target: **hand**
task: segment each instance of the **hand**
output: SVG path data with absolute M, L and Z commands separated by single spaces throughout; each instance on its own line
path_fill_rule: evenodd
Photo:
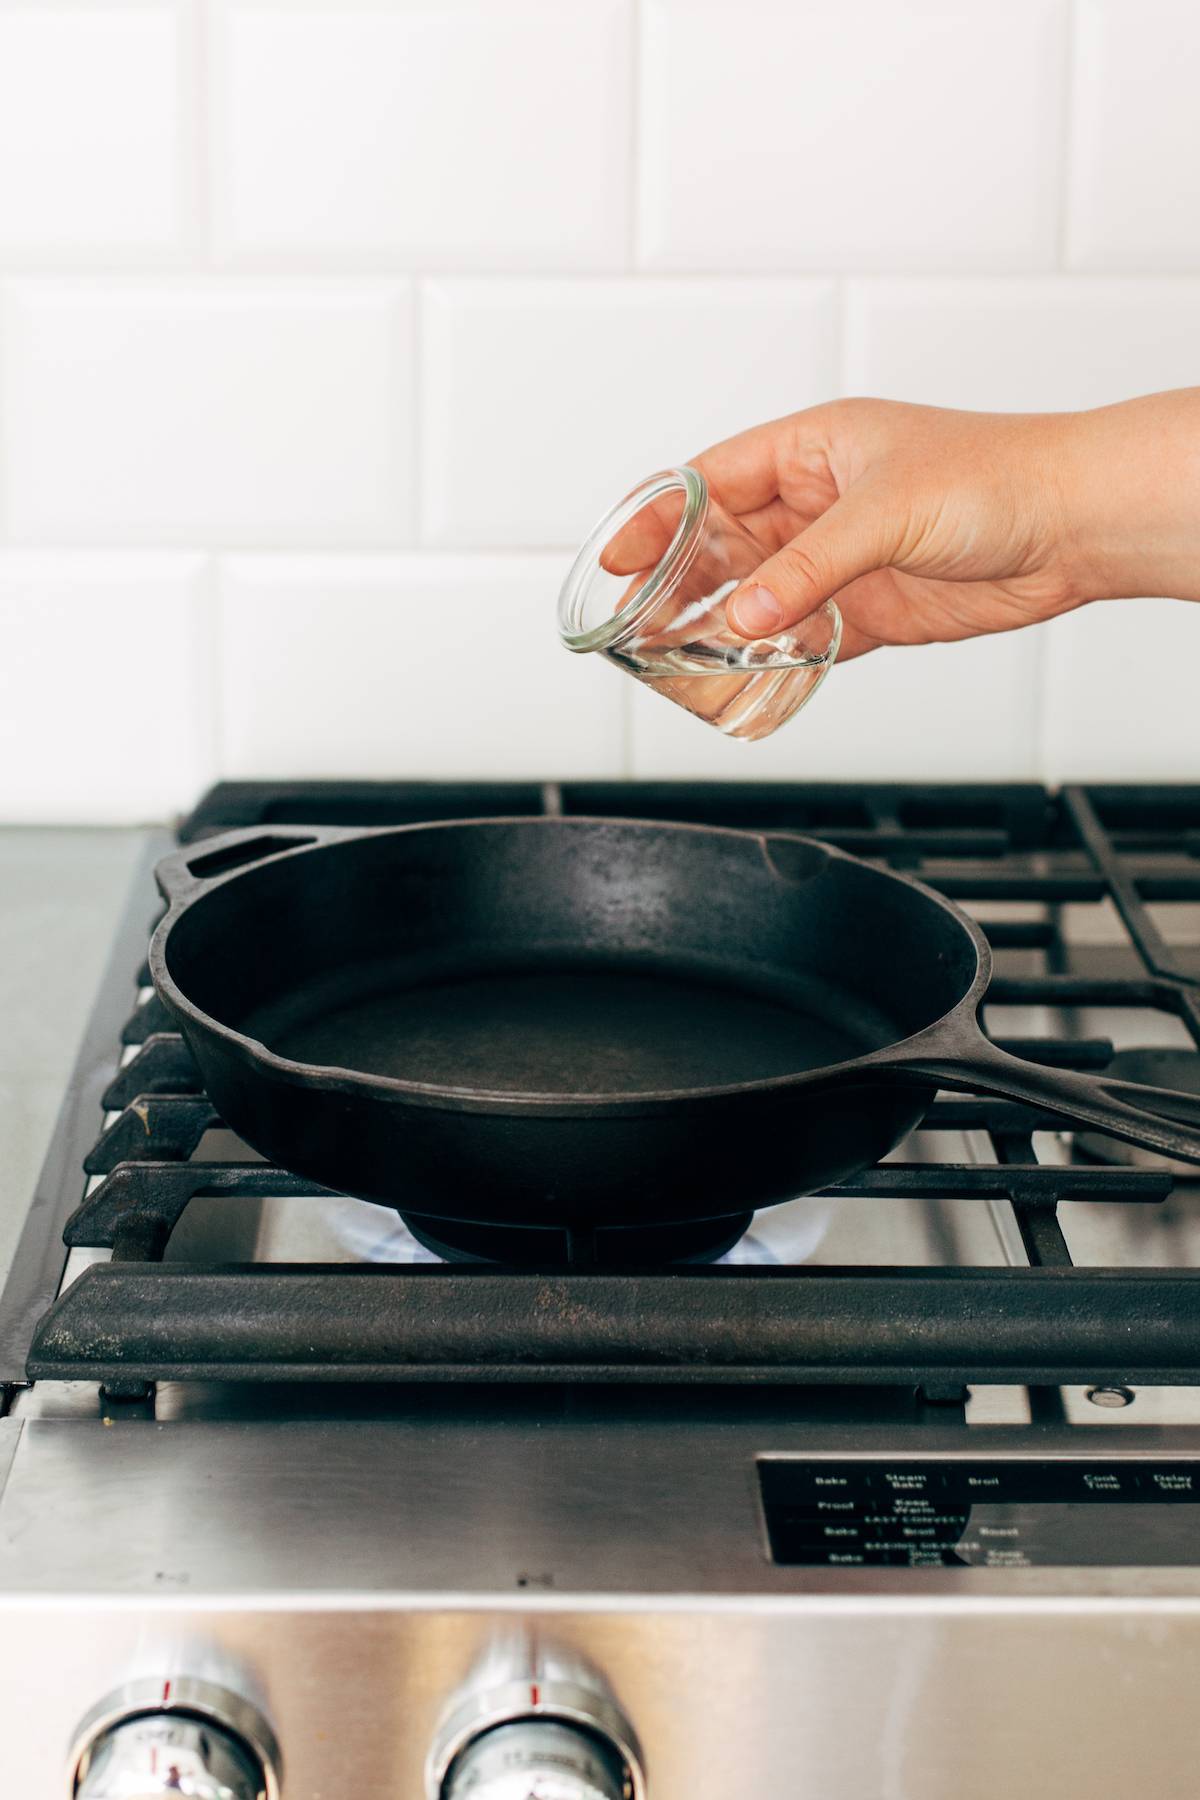
M 1150 593 L 1200 599 L 1200 390 L 1186 390 L 1082 414 L 973 414 L 874 400 L 838 401 L 748 430 L 693 459 L 715 494 L 772 553 L 729 601 L 729 621 L 747 638 L 766 636 L 806 616 L 834 595 L 844 617 L 843 661 L 882 645 L 912 645 L 1009 630 L 1066 612 L 1088 599 Z

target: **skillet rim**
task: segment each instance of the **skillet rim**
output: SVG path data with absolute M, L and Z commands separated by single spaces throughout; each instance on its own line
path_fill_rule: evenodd
M 760 1097 L 766 1101 L 808 1091 L 864 1084 L 900 1073 L 916 1051 L 947 1055 L 947 1035 L 965 1014 L 981 1037 L 977 1016 L 992 976 L 992 950 L 979 924 L 949 898 L 908 873 L 877 865 L 809 834 L 610 815 L 513 814 L 410 822 L 399 826 L 343 827 L 290 825 L 287 829 L 325 834 L 270 855 L 273 866 L 365 839 L 468 828 L 526 826 L 555 830 L 620 827 L 681 836 L 719 837 L 757 845 L 768 865 L 774 840 L 815 847 L 827 861 L 848 864 L 873 877 L 911 889 L 952 919 L 975 950 L 976 966 L 970 983 L 952 1007 L 914 1033 L 862 1055 L 806 1071 L 696 1088 L 595 1094 L 515 1093 L 430 1083 L 290 1059 L 205 1011 L 184 992 L 166 964 L 170 932 L 183 916 L 232 883 L 266 866 L 265 860 L 253 861 L 202 880 L 201 885 L 172 895 L 160 881 L 168 906 L 150 938 L 148 965 L 154 988 L 176 1020 L 219 1042 L 226 1051 L 258 1073 L 291 1087 L 467 1113 L 567 1119 L 595 1115 L 634 1117 Z M 178 849 L 160 860 L 155 869 L 208 856 L 223 844 L 263 837 L 263 829 L 241 827 Z

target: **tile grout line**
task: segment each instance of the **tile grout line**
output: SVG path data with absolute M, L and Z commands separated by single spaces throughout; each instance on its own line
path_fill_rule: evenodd
M 8 549 L 10 532 L 10 509 L 8 455 L 8 434 L 6 429 L 8 392 L 11 385 L 6 360 L 6 344 L 10 331 L 11 296 L 4 280 L 0 276 L 0 548 Z
M 619 696 L 620 714 L 619 752 L 621 776 L 626 780 L 634 778 L 635 736 L 632 701 L 633 697 L 631 683 L 625 682 Z
M 410 441 L 412 456 L 412 470 L 410 480 L 410 502 L 412 510 L 410 537 L 413 546 L 422 552 L 427 549 L 424 513 L 425 481 L 424 458 L 428 436 L 425 415 L 427 385 L 424 368 L 426 281 L 420 277 L 412 283 L 409 346 L 412 393 Z
M 192 167 L 189 185 L 189 199 L 192 212 L 191 236 L 198 272 L 212 270 L 215 258 L 213 235 L 213 180 L 212 159 L 215 153 L 215 135 L 212 130 L 215 87 L 210 61 L 212 49 L 207 0 L 188 0 L 191 21 L 190 44 L 193 66 L 188 88 L 192 113 L 188 126 Z
M 1033 695 L 1034 779 L 1049 783 L 1051 777 L 1047 774 L 1049 727 L 1050 660 L 1052 648 L 1051 627 L 1054 621 L 1047 621 L 1039 628 L 1034 628 L 1033 648 L 1035 659 L 1031 684 Z
M 1064 69 L 1061 92 L 1061 137 L 1057 191 L 1058 207 L 1056 253 L 1056 269 L 1059 274 L 1066 272 L 1069 237 L 1069 217 L 1075 160 L 1074 132 L 1076 105 L 1076 71 L 1079 37 L 1078 0 L 1066 0 L 1062 31 L 1064 39 L 1063 49 Z
M 940 264 L 922 268 L 836 268 L 831 265 L 800 269 L 636 269 L 556 270 L 543 267 L 523 269 L 482 264 L 470 267 L 425 266 L 404 261 L 334 265 L 315 261 L 292 264 L 250 261 L 184 264 L 154 253 L 94 257 L 85 262 L 0 254 L 0 282 L 69 285 L 81 290 L 107 283 L 167 287 L 197 282 L 216 287 L 239 284 L 285 287 L 301 283 L 329 287 L 385 289 L 400 282 L 484 283 L 496 286 L 534 284 L 619 288 L 631 293 L 657 285 L 726 287 L 730 289 L 808 287 L 834 282 L 898 285 L 947 284 L 965 288 L 981 286 L 1003 287 L 1042 282 L 1082 288 L 1114 283 L 1183 286 L 1200 283 L 1200 256 L 1194 265 L 1167 268 L 1146 265 L 1087 268 L 1009 267 L 962 269 Z
M 642 0 L 630 0 L 629 31 L 629 109 L 627 150 L 629 161 L 626 185 L 626 201 L 628 212 L 626 228 L 626 272 L 629 276 L 637 272 L 638 250 L 638 214 L 639 210 L 641 137 L 640 114 L 642 87 Z
M 539 543 L 492 545 L 440 545 L 421 547 L 410 544 L 282 542 L 227 539 L 204 540 L 190 536 L 179 540 L 108 540 L 88 538 L 33 538 L 4 541 L 0 548 L 14 556 L 51 559 L 178 560 L 191 557 L 223 560 L 284 559 L 295 561 L 393 562 L 414 559 L 432 562 L 510 562 L 553 557 L 557 563 L 574 555 L 578 545 Z
M 204 561 L 204 597 L 206 601 L 207 628 L 204 635 L 207 656 L 209 696 L 204 748 L 209 758 L 211 780 L 220 779 L 225 771 L 227 743 L 227 708 L 223 675 L 224 663 L 225 607 L 224 556 L 209 552 Z
M 849 280 L 844 276 L 836 276 L 833 283 L 834 295 L 832 356 L 834 377 L 834 397 L 845 397 L 847 385 L 847 311 L 849 303 Z

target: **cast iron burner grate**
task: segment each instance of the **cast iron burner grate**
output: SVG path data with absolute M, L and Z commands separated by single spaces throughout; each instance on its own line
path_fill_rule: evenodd
M 160 1379 L 909 1383 L 949 1394 L 971 1383 L 1200 1383 L 1200 1269 L 1073 1267 L 1058 1208 L 1076 1203 L 1157 1204 L 1176 1191 L 1173 1176 L 1157 1169 L 1063 1166 L 1038 1161 L 1033 1137 L 1057 1122 L 1031 1108 L 984 1098 L 937 1099 L 921 1128 L 931 1134 L 986 1133 L 995 1162 L 886 1163 L 832 1189 L 835 1195 L 1009 1202 L 1027 1267 L 697 1266 L 687 1260 L 717 1254 L 743 1221 L 722 1222 L 722 1243 L 647 1243 L 642 1267 L 594 1242 L 539 1246 L 536 1270 L 482 1263 L 406 1266 L 299 1264 L 204 1265 L 162 1258 L 173 1230 L 194 1197 L 297 1198 L 323 1190 L 269 1164 L 196 1161 L 205 1132 L 221 1124 L 156 996 L 143 994 L 152 862 L 170 846 L 165 834 L 151 849 L 90 1023 L 0 1311 L 0 1382 L 84 1378 L 129 1395 Z M 1151 1009 L 1173 1015 L 1200 1047 L 1200 945 L 1171 943 L 1160 922 L 1172 905 L 1200 903 L 1200 787 L 1073 787 L 1056 796 L 1036 785 L 927 787 L 605 783 L 532 784 L 227 783 L 212 790 L 180 830 L 186 842 L 235 826 L 329 823 L 365 825 L 546 812 L 669 819 L 808 833 L 909 871 L 982 913 L 998 964 L 988 1006 Z M 1108 1040 L 1049 1035 L 1007 1042 L 1019 1053 L 1064 1067 L 1104 1069 L 1114 1052 Z M 1116 908 L 1128 942 L 1079 946 L 1064 929 L 1064 908 L 1100 903 Z M 61 1291 L 67 1245 L 112 1251 Z M 471 1256 L 497 1254 L 500 1246 L 463 1240 L 448 1247 Z M 987 919 L 996 902 L 1022 902 L 1024 916 Z M 121 1044 L 137 1049 L 120 1067 Z

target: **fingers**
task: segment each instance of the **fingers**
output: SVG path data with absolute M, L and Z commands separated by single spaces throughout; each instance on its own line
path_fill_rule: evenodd
M 703 474 L 711 489 L 729 510 L 740 515 L 768 506 L 779 494 L 779 469 L 780 437 L 790 421 L 774 420 L 752 428 L 722 442 L 689 460 Z
M 789 512 L 813 517 L 830 503 L 836 491 L 829 475 L 825 453 L 829 435 L 830 407 L 818 407 L 753 427 L 689 459 L 704 476 L 713 494 L 727 510 L 741 517 L 753 533 L 760 527 L 768 542 L 783 539 L 776 518 Z M 614 537 L 601 553 L 601 564 L 610 574 L 625 575 L 652 567 L 665 552 L 678 525 L 682 507 L 682 496 L 671 492 L 642 508 Z M 798 484 L 802 492 L 781 497 L 783 487 Z M 790 479 L 780 481 L 784 470 Z
M 778 498 L 815 514 L 829 504 L 838 492 L 830 461 L 844 402 L 817 406 L 759 425 L 713 446 L 691 461 L 704 475 L 714 493 L 729 510 L 742 517 L 768 507 Z
M 835 503 L 800 534 L 763 563 L 737 590 L 728 604 L 728 619 L 738 633 L 750 639 L 768 636 L 803 619 L 850 582 L 892 561 L 882 510 L 868 500 L 851 494 Z

